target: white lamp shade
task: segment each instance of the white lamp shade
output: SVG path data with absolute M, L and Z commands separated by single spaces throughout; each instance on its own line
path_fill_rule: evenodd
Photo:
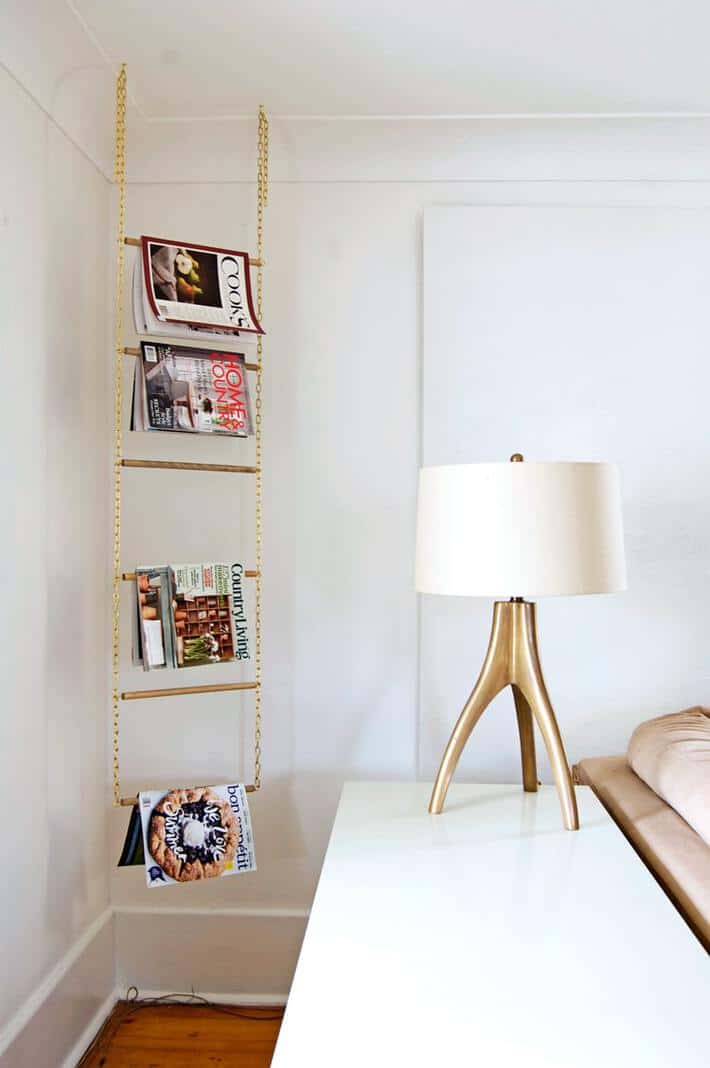
M 626 576 L 618 473 L 615 465 L 604 463 L 524 462 L 430 466 L 420 470 L 416 560 L 416 587 L 419 592 L 508 598 L 619 592 L 626 588 Z

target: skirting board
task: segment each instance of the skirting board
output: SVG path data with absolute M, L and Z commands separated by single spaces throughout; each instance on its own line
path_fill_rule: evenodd
M 197 997 L 211 1003 L 218 1005 L 246 1007 L 285 1007 L 288 995 L 259 994 L 261 993 L 235 995 L 211 991 L 202 990 L 195 993 Z M 165 998 L 169 995 L 173 995 L 171 1002 L 182 1002 L 187 1005 L 192 1005 L 196 1004 L 195 1000 L 188 995 L 174 997 L 174 992 L 161 989 L 152 990 L 142 989 L 139 994 L 141 999 Z M 118 989 L 116 993 L 116 1001 L 126 999 L 127 989 Z
M 0 1033 L 0 1068 L 74 1068 L 118 1000 L 126 996 L 128 988 L 135 985 L 141 997 L 193 992 L 213 1002 L 261 1005 L 285 1005 L 308 917 L 306 909 L 234 908 L 211 910 L 162 907 L 117 907 L 105 909 L 66 953 Z
M 135 986 L 141 995 L 193 992 L 210 999 L 256 1004 L 280 1004 L 286 1001 L 307 922 L 306 909 L 225 909 L 213 910 L 154 908 L 139 909 L 118 907 L 114 909 L 116 983 L 123 997 L 128 987 Z
M 0 1068 L 74 1068 L 118 999 L 125 998 L 128 987 L 136 987 L 143 999 L 171 993 L 197 993 L 209 1001 L 247 1005 L 285 1005 L 307 922 L 306 909 L 220 909 L 140 908 L 119 906 L 102 912 L 39 985 L 0 1033 Z
M 0 1068 L 72 1068 L 115 1003 L 114 978 L 113 913 L 110 908 L 104 911 L 76 941 L 21 1007 L 0 1034 Z

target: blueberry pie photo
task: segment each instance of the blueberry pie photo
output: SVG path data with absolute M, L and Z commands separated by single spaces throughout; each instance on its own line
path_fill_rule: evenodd
M 144 830 L 146 868 L 149 886 L 172 881 L 181 883 L 202 880 L 255 869 L 252 835 L 245 790 L 240 784 L 227 786 L 173 789 L 167 793 L 149 792 L 140 795 L 141 816 Z M 167 876 L 168 880 L 156 878 L 158 874 Z

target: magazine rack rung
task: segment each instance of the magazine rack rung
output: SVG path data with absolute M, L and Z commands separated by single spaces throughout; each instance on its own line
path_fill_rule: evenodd
M 140 238 L 135 238 L 126 236 L 128 237 L 124 237 L 124 244 L 130 246 L 141 247 L 142 243 Z M 264 262 L 262 258 L 255 258 L 249 257 L 249 264 L 250 266 L 259 268 L 264 266 Z
M 124 347 L 124 354 L 137 357 L 142 353 L 139 347 Z M 258 363 L 246 362 L 243 365 L 246 370 L 252 371 L 260 373 L 262 369 Z
M 121 692 L 121 700 L 138 700 L 176 696 L 199 694 L 253 690 L 258 689 L 260 684 L 255 681 L 245 682 L 201 685 L 186 687 L 169 688 Z
M 131 797 L 121 797 L 119 803 L 121 807 L 134 807 L 138 802 L 138 795 Z M 251 793 L 256 792 L 257 787 L 252 784 L 248 784 L 243 787 L 247 793 Z
M 258 468 L 253 466 L 191 462 L 133 459 L 122 458 L 121 466 L 128 468 L 186 470 L 193 471 L 222 472 L 245 474 L 258 474 Z

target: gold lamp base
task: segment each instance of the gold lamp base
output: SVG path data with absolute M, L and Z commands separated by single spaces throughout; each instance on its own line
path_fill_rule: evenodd
M 559 729 L 545 684 L 538 652 L 535 603 L 514 600 L 506 602 L 495 602 L 491 634 L 487 654 L 477 682 L 457 721 L 444 753 L 431 796 L 429 812 L 436 815 L 442 811 L 449 785 L 465 745 L 476 723 L 493 698 L 509 684 L 513 691 L 520 739 L 523 785 L 525 791 L 535 792 L 538 786 L 533 725 L 533 714 L 544 740 L 559 797 L 565 827 L 569 830 L 579 829 L 578 811 L 572 779 Z

